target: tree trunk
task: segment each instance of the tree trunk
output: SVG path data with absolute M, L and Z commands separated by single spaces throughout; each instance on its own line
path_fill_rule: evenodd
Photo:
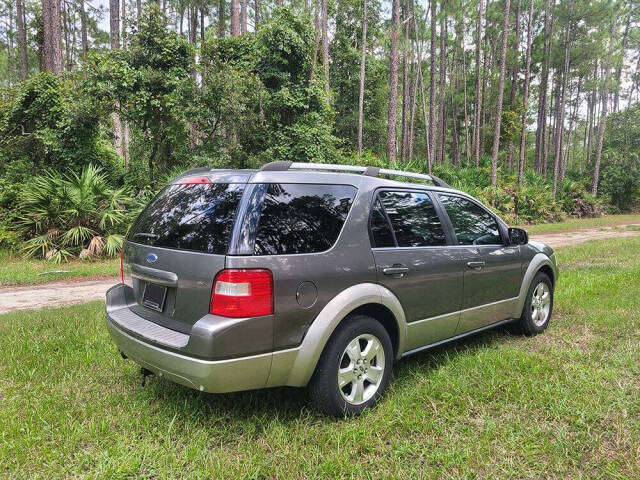
M 466 164 L 469 159 L 470 145 L 467 100 L 468 99 L 467 92 L 467 75 L 466 52 L 464 46 L 465 30 L 464 19 L 460 18 L 461 26 L 461 33 L 459 37 L 462 56 L 463 93 L 463 100 L 464 122 L 465 145 L 464 154 Z
M 254 32 L 256 32 L 257 34 L 259 23 L 259 6 L 260 8 L 259 0 L 254 0 Z
M 534 160 L 534 168 L 539 172 L 543 172 L 543 158 L 545 149 L 546 139 L 547 98 L 550 55 L 549 53 L 550 47 L 551 27 L 550 14 L 551 0 L 546 0 L 544 23 L 544 40 L 542 70 L 539 91 L 538 113 Z
M 592 194 L 597 197 L 600 171 L 602 148 L 606 124 L 608 109 L 608 101 L 607 78 L 609 74 L 608 67 L 605 71 L 605 84 L 603 88 L 602 99 L 602 108 L 598 128 L 598 134 L 596 152 L 594 164 L 594 173 L 592 187 Z
M 562 142 L 564 130 L 565 114 L 565 101 L 569 72 L 571 40 L 571 25 L 565 26 L 566 31 L 565 36 L 565 46 L 563 70 L 561 92 L 558 107 L 559 114 L 557 120 L 556 135 L 554 149 L 554 168 L 553 191 L 553 199 L 555 200 L 557 192 L 559 173 L 562 151 Z M 572 1 L 570 0 L 569 5 L 571 9 Z
M 139 20 L 141 16 L 142 12 L 142 0 L 136 0 L 136 7 L 137 19 Z
M 589 111 L 589 120 L 587 141 L 586 150 L 586 160 L 585 164 L 590 166 L 592 149 L 593 129 L 595 121 L 595 111 L 597 99 L 597 90 L 595 87 L 592 92 L 591 97 Z M 598 63 L 596 59 L 594 70 L 594 81 L 597 85 L 598 73 Z
M 360 72 L 359 108 L 358 121 L 358 156 L 361 156 L 362 152 L 363 119 L 364 94 L 365 86 L 366 59 L 367 43 L 367 27 L 368 23 L 367 12 L 367 0 L 363 0 L 362 33 L 361 55 Z
M 61 74 L 63 70 L 62 62 L 61 37 L 60 5 L 59 0 L 43 0 L 43 31 L 44 37 L 43 41 L 44 45 L 44 65 L 47 72 L 57 74 Z
M 438 150 L 437 161 L 444 164 L 445 158 L 446 124 L 445 109 L 446 88 L 447 50 L 446 40 L 447 38 L 447 24 L 444 12 L 441 11 L 440 32 L 440 52 L 439 85 L 439 120 L 438 125 L 439 129 L 438 138 Z
M 512 48 L 515 52 L 515 59 L 511 67 L 511 78 L 510 87 L 509 104 L 511 110 L 515 102 L 515 95 L 518 81 L 519 61 L 520 29 L 521 4 L 521 0 L 517 0 L 515 16 L 515 34 Z M 508 145 L 507 164 L 510 171 L 513 169 L 514 140 L 510 135 Z
M 109 7 L 110 29 L 110 42 L 112 51 L 120 48 L 120 11 L 119 0 L 110 0 Z M 124 157 L 123 151 L 122 132 L 122 125 L 120 117 L 117 112 L 113 112 L 112 119 L 114 127 L 113 131 L 114 137 L 114 142 L 117 152 Z M 117 110 L 117 105 L 115 107 Z
M 510 0 L 505 0 L 504 15 L 502 33 L 502 41 L 500 65 L 500 70 L 498 88 L 498 93 L 495 124 L 493 144 L 491 171 L 491 185 L 495 187 L 497 184 L 497 165 L 500 141 L 502 106 L 505 80 L 506 58 L 506 54 L 508 35 L 509 20 L 510 4 Z
M 69 16 L 67 6 L 65 1 L 62 1 L 61 4 L 62 24 L 63 28 L 64 48 L 64 55 L 65 59 L 64 63 L 64 67 L 67 71 L 71 71 L 73 67 L 71 59 L 71 46 L 70 37 L 69 20 Z
M 533 14 L 534 0 L 530 0 L 530 4 L 528 14 L 527 35 L 527 39 L 525 59 L 525 76 L 523 90 L 523 106 L 522 123 L 520 143 L 520 152 L 518 168 L 518 184 L 522 186 L 526 156 L 527 119 L 528 106 L 529 86 L 531 71 L 532 32 L 533 24 Z
M 247 0 L 241 0 L 241 32 L 242 34 L 247 33 Z
M 409 44 L 409 24 L 408 19 L 409 17 L 407 5 L 407 0 L 404 0 L 402 7 L 403 18 L 402 19 L 404 40 L 403 45 L 402 59 L 403 69 L 402 92 L 403 96 L 402 101 L 401 135 L 400 157 L 402 162 L 406 162 L 408 151 L 408 131 L 409 109 L 409 56 L 408 52 Z
M 231 36 L 236 37 L 240 35 L 239 4 L 239 0 L 231 0 L 231 23 L 230 30 Z
M 121 29 L 121 48 L 126 51 L 127 45 L 127 35 L 126 31 L 127 21 L 127 11 L 126 7 L 127 3 L 127 0 L 122 0 Z
M 417 64 L 417 78 L 416 80 L 420 86 L 421 101 L 423 116 L 423 121 L 425 140 L 425 148 L 427 155 L 427 163 L 428 173 L 431 174 L 432 164 L 432 158 L 430 154 L 430 139 L 429 134 L 428 115 L 426 105 L 426 100 L 423 71 L 422 66 L 422 44 L 417 42 L 417 38 L 414 38 L 418 55 Z M 417 37 L 417 23 L 416 23 L 415 14 L 412 19 L 413 27 L 415 33 L 414 37 Z M 426 10 L 425 23 L 430 9 L 430 4 L 428 4 Z
M 25 20 L 24 0 L 16 0 L 16 19 L 18 38 L 18 45 L 20 60 L 20 80 L 26 80 L 28 73 L 28 63 L 27 44 Z
M 608 111 L 609 79 L 609 59 L 607 58 L 605 62 L 605 68 L 603 77 L 602 108 L 598 129 L 598 136 L 595 161 L 594 162 L 594 172 L 592 188 L 592 194 L 597 197 L 600 171 L 602 149 Z M 616 20 L 615 16 L 610 29 L 610 39 L 614 38 L 616 24 Z
M 81 36 L 82 54 L 82 58 L 85 62 L 88 52 L 88 45 L 87 22 L 87 18 L 85 9 L 84 0 L 79 0 L 80 15 L 81 25 Z
M 476 26 L 476 70 L 475 93 L 475 97 L 473 139 L 472 143 L 476 167 L 479 167 L 480 159 L 480 125 L 481 103 L 481 63 L 482 41 L 482 18 L 483 0 L 478 0 L 478 12 Z
M 329 80 L 329 52 L 328 29 L 328 0 L 321 0 L 321 28 L 322 32 L 321 37 L 324 74 L 324 88 L 326 93 L 328 94 L 330 89 Z
M 548 134 L 545 134 L 545 142 L 543 153 L 543 175 L 546 179 L 548 172 L 548 163 L 549 145 L 552 145 L 555 132 L 557 115 L 557 109 L 559 89 L 559 78 L 556 72 L 551 71 L 552 80 L 551 85 L 550 105 L 548 111 L 548 119 L 544 121 L 549 123 Z
M 398 69 L 398 31 L 400 26 L 399 13 L 399 0 L 392 0 L 392 19 L 390 35 L 391 46 L 390 47 L 390 70 L 388 111 L 387 118 L 386 153 L 388 159 L 392 161 L 396 160 L 396 134 L 397 112 Z M 326 0 L 322 1 L 326 4 Z
M 436 0 L 431 0 L 431 21 L 430 44 L 430 94 L 429 117 L 429 157 L 432 163 L 435 161 L 435 119 L 436 85 L 436 10 Z
M 120 13 L 119 0 L 109 0 L 110 34 L 110 40 L 111 48 L 115 50 L 120 48 Z
M 314 27 L 315 33 L 314 46 L 310 74 L 310 80 L 313 80 L 316 66 L 317 66 L 318 52 L 321 41 L 322 33 L 321 35 L 322 26 L 321 28 L 320 11 L 321 9 L 320 4 L 321 0 L 315 0 L 314 17 Z
M 573 112 L 570 113 L 569 124 L 566 141 L 566 154 L 561 162 L 559 180 L 561 186 L 563 184 L 569 160 L 569 156 L 571 148 L 571 137 L 573 130 L 575 120 L 577 116 L 577 113 L 580 102 L 581 89 L 582 83 L 582 76 L 578 77 L 577 91 Z
M 619 95 L 621 88 L 621 79 L 622 69 L 624 64 L 625 58 L 625 52 L 627 48 L 628 36 L 630 25 L 632 19 L 632 15 L 633 14 L 629 13 L 626 22 L 621 44 L 621 58 L 616 68 L 616 88 L 614 96 L 614 100 L 613 111 L 615 114 L 619 109 Z
M 224 38 L 226 29 L 225 6 L 225 0 L 218 0 L 218 38 Z

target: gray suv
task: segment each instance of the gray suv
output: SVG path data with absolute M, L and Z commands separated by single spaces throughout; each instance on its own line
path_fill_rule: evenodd
M 143 211 L 130 230 L 124 246 L 121 282 L 106 293 L 106 325 L 121 354 L 142 366 L 143 374 L 153 374 L 204 392 L 227 392 L 278 386 L 308 386 L 316 407 L 334 415 L 354 415 L 376 403 L 388 385 L 393 361 L 461 337 L 511 322 L 528 336 L 546 329 L 552 313 L 554 285 L 558 274 L 553 250 L 542 244 L 528 241 L 526 231 L 509 227 L 476 199 L 452 189 L 437 177 L 372 167 L 274 162 L 257 171 L 193 169 L 170 182 Z M 409 184 L 399 178 L 419 180 Z

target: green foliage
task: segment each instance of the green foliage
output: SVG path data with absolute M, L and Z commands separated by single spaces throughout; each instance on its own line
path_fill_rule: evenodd
M 608 196 L 613 212 L 622 212 L 634 210 L 640 203 L 640 104 L 610 116 L 607 122 L 607 127 L 603 151 L 602 170 L 599 188 L 600 193 Z
M 109 186 L 106 175 L 100 168 L 89 165 L 83 169 L 80 175 L 73 172 L 63 175 L 58 172 L 50 171 L 43 175 L 35 177 L 21 192 L 18 199 L 20 213 L 19 224 L 26 238 L 22 248 L 27 255 L 44 257 L 57 263 L 75 255 L 81 258 L 103 255 L 114 256 L 121 248 L 125 232 L 131 220 L 127 207 L 133 202 L 124 188 L 115 189 Z
M 90 163 L 107 166 L 114 154 L 100 128 L 101 114 L 94 101 L 80 86 L 80 80 L 72 75 L 60 77 L 45 73 L 31 77 L 9 92 L 7 101 L 0 103 L 0 156 L 4 161 L 0 165 L 0 169 L 8 169 L 15 162 L 23 166 L 30 165 L 25 172 L 25 176 L 44 168 L 63 169 L 79 169 Z
M 163 169 L 174 164 L 173 150 L 189 139 L 185 105 L 189 105 L 193 82 L 191 75 L 193 67 L 193 48 L 186 40 L 168 29 L 167 19 L 157 4 L 151 4 L 146 10 L 140 21 L 137 34 L 132 37 L 131 43 L 126 50 L 113 50 L 92 55 L 88 63 L 86 89 L 92 96 L 101 99 L 105 109 L 119 113 L 122 119 L 132 124 L 146 140 L 149 147 L 146 153 L 151 183 L 153 181 L 153 171 L 156 161 Z

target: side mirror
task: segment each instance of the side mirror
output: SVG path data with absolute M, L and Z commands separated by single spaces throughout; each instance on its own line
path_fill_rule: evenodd
M 509 241 L 510 245 L 524 245 L 528 243 L 528 236 L 527 232 L 523 229 L 517 228 L 508 228 Z

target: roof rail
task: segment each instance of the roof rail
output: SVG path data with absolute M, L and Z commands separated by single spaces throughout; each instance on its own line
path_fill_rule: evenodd
M 451 188 L 448 184 L 439 178 L 432 175 L 389 169 L 367 166 L 369 167 L 362 166 L 335 164 L 307 163 L 284 161 L 278 161 L 266 164 L 260 170 L 265 171 L 307 170 L 360 173 L 367 176 L 378 177 L 382 175 L 391 176 L 398 176 L 430 181 L 437 186 L 447 188 Z

